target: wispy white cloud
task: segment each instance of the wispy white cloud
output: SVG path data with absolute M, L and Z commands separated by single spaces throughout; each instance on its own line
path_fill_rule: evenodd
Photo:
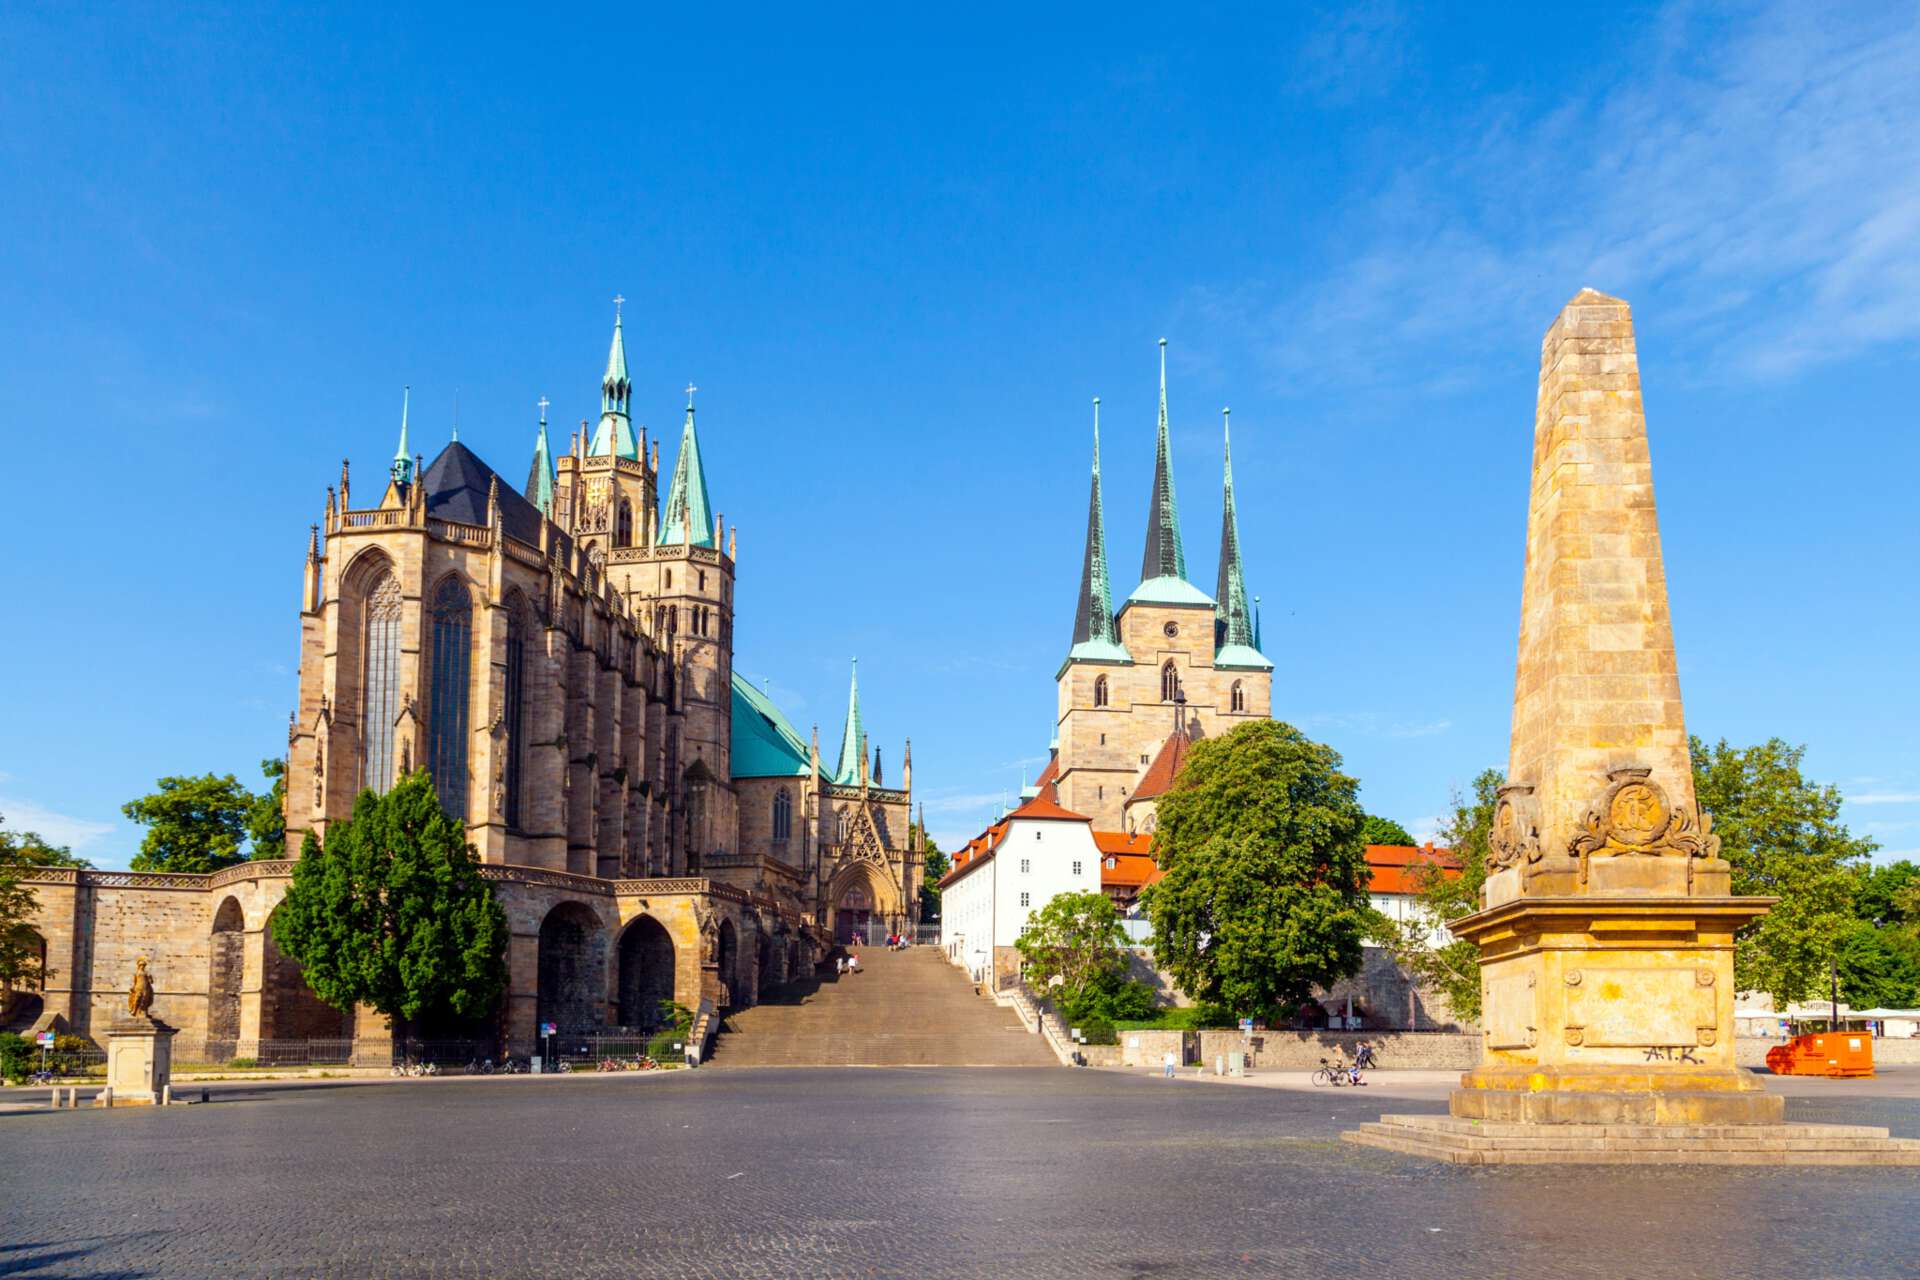
M 1397 738 L 1414 738 L 1432 736 L 1446 731 L 1451 728 L 1451 721 L 1446 718 L 1427 722 L 1403 723 L 1393 725 L 1387 731 L 1387 736 Z
M 1868 793 L 1846 797 L 1846 804 L 1868 806 L 1879 805 L 1899 805 L 1920 803 L 1920 792 L 1880 792 Z
M 1920 11 L 1910 6 L 1845 8 L 1794 1 L 1734 12 L 1677 4 L 1649 28 L 1645 46 L 1612 81 L 1581 80 L 1558 101 L 1492 100 L 1451 130 L 1454 146 L 1421 154 L 1354 197 L 1333 271 L 1286 288 L 1200 288 L 1194 301 L 1217 319 L 1239 322 L 1284 379 L 1439 394 L 1477 380 L 1473 370 L 1527 349 L 1565 299 L 1585 285 L 1627 297 L 1657 294 L 1663 331 L 1699 379 L 1789 375 L 1806 366 L 1920 339 L 1920 130 Z
M 101 838 L 117 829 L 119 824 L 63 814 L 26 800 L 0 796 L 0 813 L 6 829 L 16 831 L 34 831 L 54 844 L 68 846 L 77 851 L 84 851 Z
M 987 792 L 963 793 L 929 797 L 923 802 L 930 813 L 955 813 L 990 809 L 1008 801 L 1014 794 L 1006 790 Z

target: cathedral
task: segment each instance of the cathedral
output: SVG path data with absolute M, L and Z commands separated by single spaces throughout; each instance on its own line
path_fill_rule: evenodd
M 1115 610 L 1101 484 L 1097 399 L 1086 539 L 1071 645 L 1057 673 L 1056 733 L 1053 756 L 1037 785 L 1068 810 L 1087 816 L 1097 831 L 1149 833 L 1154 827 L 1153 801 L 1170 783 L 1189 741 L 1225 733 L 1240 722 L 1270 716 L 1273 664 L 1262 654 L 1257 615 L 1248 597 L 1237 524 L 1229 438 L 1223 413 L 1223 507 L 1216 587 L 1211 598 L 1189 579 L 1170 454 L 1164 339 L 1162 343 L 1156 452 L 1139 583 Z
M 509 984 L 493 1031 L 509 1052 L 529 1053 L 543 1024 L 574 1032 L 655 1027 L 669 998 L 712 1020 L 815 964 L 836 944 L 907 928 L 917 921 L 922 854 L 911 834 L 911 744 L 890 787 L 864 722 L 855 671 L 837 753 L 823 758 L 817 730 L 804 737 L 766 694 L 733 672 L 738 538 L 712 503 L 690 392 L 671 478 L 661 498 L 659 448 L 633 420 L 629 366 L 617 313 L 600 390 L 600 411 L 555 454 L 542 405 L 529 471 L 518 489 L 456 437 L 430 461 L 410 449 L 405 402 L 392 462 L 359 503 L 346 463 L 308 540 L 301 597 L 298 699 L 289 727 L 285 814 L 289 852 L 350 815 L 356 795 L 426 768 L 448 813 L 459 819 L 510 920 Z M 391 1051 L 387 1021 L 370 1010 L 333 1011 L 313 997 L 268 927 L 293 865 L 269 860 L 202 875 L 47 869 L 32 875 L 48 973 L 37 1021 L 87 1035 L 124 996 L 137 953 L 151 962 L 157 1015 L 181 1030 L 181 1053 L 249 1057 L 277 1039 L 351 1038 L 356 1059 Z

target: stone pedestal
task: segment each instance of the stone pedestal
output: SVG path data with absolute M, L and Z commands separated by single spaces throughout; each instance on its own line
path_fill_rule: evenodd
M 1484 1061 L 1464 1076 L 1448 1107 L 1454 1116 L 1471 1120 L 1589 1125 L 1771 1124 L 1781 1121 L 1783 1100 L 1734 1063 L 1733 937 L 1736 930 L 1765 912 L 1771 899 L 1683 895 L 1652 897 L 1523 897 L 1458 920 L 1452 928 L 1482 949 Z
M 170 1080 L 171 1045 L 176 1029 L 147 1017 L 121 1017 L 111 1022 L 108 1033 L 107 1085 L 111 1091 L 114 1105 L 155 1105 L 161 1102 Z

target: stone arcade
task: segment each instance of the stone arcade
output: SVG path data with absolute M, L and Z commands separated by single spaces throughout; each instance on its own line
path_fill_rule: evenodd
M 838 934 L 903 927 L 916 920 L 921 861 L 909 841 L 911 749 L 902 750 L 898 787 L 883 785 L 880 751 L 867 737 L 855 683 L 837 761 L 822 762 L 817 731 L 805 741 L 767 696 L 733 673 L 737 535 L 711 507 L 689 391 L 674 473 L 662 508 L 658 449 L 633 422 L 622 324 L 616 316 L 596 427 L 585 422 L 562 457 L 551 454 L 543 403 L 528 482 L 520 493 L 456 438 L 429 464 L 410 452 L 404 405 L 398 447 L 371 503 L 356 505 L 346 464 L 309 541 L 301 596 L 299 698 L 288 732 L 287 848 L 347 816 L 361 789 L 386 789 L 402 771 L 430 767 L 444 807 L 460 817 L 510 920 L 509 989 L 493 1025 L 472 1030 L 526 1054 L 542 1021 L 573 1031 L 655 1026 L 663 998 L 714 1011 L 751 1004 L 764 988 L 813 967 Z M 318 1001 L 275 945 L 268 924 L 288 885 L 292 862 L 269 860 L 196 875 L 45 869 L 30 872 L 48 975 L 43 990 L 3 1011 L 6 1025 L 100 1033 L 128 989 L 136 953 L 152 957 L 155 1013 L 178 1030 L 184 1056 L 249 1057 L 273 1039 L 351 1038 L 357 1059 L 377 1060 L 391 1048 L 387 1020 L 367 1009 L 339 1012 Z

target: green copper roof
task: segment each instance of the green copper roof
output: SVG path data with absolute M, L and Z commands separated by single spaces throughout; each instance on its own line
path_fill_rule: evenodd
M 1094 401 L 1094 438 L 1087 529 L 1082 574 L 1069 659 L 1083 658 L 1126 661 L 1129 657 L 1121 646 L 1113 612 L 1105 541 L 1103 501 L 1100 467 L 1098 424 L 1098 397 Z
M 666 501 L 660 543 L 668 545 L 685 543 L 698 546 L 714 546 L 713 517 L 697 440 L 693 406 L 689 403 L 678 457 Z
M 548 439 L 544 400 L 543 400 L 534 454 L 525 491 L 528 501 L 546 517 L 551 518 L 553 505 L 554 467 Z
M 857 678 L 857 659 L 853 659 L 848 712 L 839 759 L 832 781 L 844 785 L 858 784 L 865 733 L 860 711 Z
M 1186 567 L 1171 466 L 1165 368 L 1165 339 L 1162 338 L 1156 459 L 1141 577 L 1144 582 L 1158 577 L 1186 578 Z
M 590 456 L 612 455 L 638 460 L 637 442 L 630 421 L 630 386 L 620 317 L 617 312 L 602 389 L 602 414 L 591 440 L 588 452 Z
M 408 429 L 408 410 L 410 395 L 410 387 L 403 387 L 403 408 L 398 445 L 391 469 L 391 474 L 394 481 L 403 484 L 410 483 L 415 462 L 409 448 Z
M 1129 596 L 1125 604 L 1193 605 L 1214 608 L 1214 600 L 1182 577 L 1159 576 L 1144 580 Z
M 1247 645 L 1225 645 L 1216 651 L 1214 662 L 1216 668 L 1236 668 L 1272 670 L 1274 664 L 1256 649 Z
M 1224 472 L 1223 518 L 1216 597 L 1215 645 L 1219 652 L 1245 650 L 1253 653 L 1253 627 L 1246 589 L 1239 541 L 1231 465 L 1230 430 L 1227 425 L 1228 411 L 1223 411 Z
M 735 778 L 758 777 L 803 777 L 811 773 L 809 750 L 793 727 L 767 696 L 735 673 L 731 680 L 732 774 Z

